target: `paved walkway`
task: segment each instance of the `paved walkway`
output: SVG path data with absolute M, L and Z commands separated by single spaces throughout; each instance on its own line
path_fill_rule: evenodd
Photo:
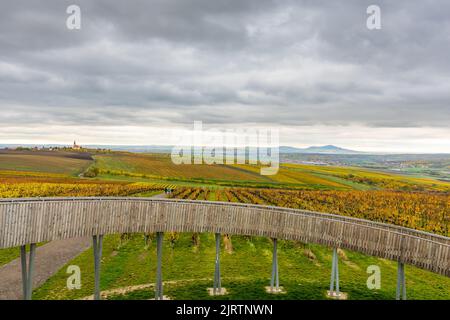
M 37 288 L 41 285 L 68 262 L 90 247 L 92 239 L 89 237 L 87 238 L 76 238 L 54 241 L 37 248 L 36 250 L 34 275 L 33 278 L 33 288 Z M 11 300 L 22 299 L 22 285 L 21 266 L 20 257 L 5 265 L 0 268 L 0 300 Z

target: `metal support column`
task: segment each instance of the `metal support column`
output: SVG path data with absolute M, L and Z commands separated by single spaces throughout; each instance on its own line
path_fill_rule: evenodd
M 155 295 L 155 299 L 158 300 L 162 300 L 163 298 L 162 274 L 162 252 L 163 236 L 163 232 L 157 232 L 157 272 L 156 276 Z
M 94 235 L 93 238 L 94 263 L 94 271 L 95 275 L 94 284 L 94 300 L 99 300 L 101 299 L 100 292 L 100 270 L 102 254 L 102 249 L 103 235 Z
M 398 262 L 397 277 L 397 285 L 396 296 L 396 300 L 406 300 L 406 286 L 405 275 L 404 264 L 400 262 Z
M 279 290 L 279 282 L 278 265 L 277 246 L 277 239 L 273 239 L 273 254 L 272 269 L 272 273 L 270 286 L 271 292 L 278 292 Z
M 334 294 L 332 293 L 334 292 L 336 297 L 340 297 L 339 278 L 339 270 L 338 257 L 337 248 L 333 248 L 332 267 L 331 277 L 330 286 L 330 295 Z
M 28 265 L 27 269 L 27 262 L 26 245 L 21 246 L 20 249 L 21 260 L 22 276 L 23 300 L 32 300 L 32 285 L 34 269 L 34 262 L 35 258 L 36 244 L 32 243 L 30 246 L 29 258 Z
M 24 245 L 20 247 L 21 266 L 22 276 L 23 298 L 23 300 L 27 300 L 27 275 L 26 249 L 26 245 Z
M 215 236 L 216 248 L 215 269 L 214 279 L 213 292 L 214 295 L 222 293 L 221 292 L 221 285 L 220 264 L 220 240 L 221 234 L 216 232 Z

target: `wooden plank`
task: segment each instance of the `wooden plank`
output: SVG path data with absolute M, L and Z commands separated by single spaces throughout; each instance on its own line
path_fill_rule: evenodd
M 126 198 L 56 198 L 52 199 L 8 199 L 0 200 L 0 248 L 14 247 L 34 242 L 39 242 L 74 237 L 131 232 L 152 232 L 159 231 L 214 232 L 255 236 L 264 236 L 281 239 L 292 239 L 348 249 L 383 258 L 396 260 L 448 276 L 450 276 L 450 238 L 396 226 L 347 217 L 309 211 L 245 204 L 162 199 Z

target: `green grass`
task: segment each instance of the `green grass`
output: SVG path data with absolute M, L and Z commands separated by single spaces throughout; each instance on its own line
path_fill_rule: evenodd
M 0 249 L 0 266 L 2 266 L 19 257 L 20 255 L 20 248 L 18 247 L 14 247 L 12 248 Z
M 13 248 L 0 249 L 0 267 L 10 262 L 15 259 L 20 257 L 20 247 L 11 247 Z M 41 246 L 42 245 L 46 243 L 38 243 L 37 246 Z M 29 250 L 29 246 L 26 247 L 27 253 Z
M 201 234 L 199 247 L 194 247 L 191 240 L 192 234 L 186 233 L 180 235 L 172 248 L 168 233 L 165 237 L 163 252 L 163 279 L 170 282 L 164 286 L 164 293 L 174 299 L 325 299 L 325 292 L 329 286 L 331 259 L 331 249 L 317 245 L 310 245 L 289 241 L 279 241 L 279 259 L 280 283 L 286 290 L 287 294 L 275 295 L 267 294 L 264 289 L 269 283 L 271 269 L 272 245 L 270 239 L 255 237 L 231 236 L 233 251 L 225 250 L 223 240 L 221 258 L 222 284 L 229 290 L 229 295 L 221 297 L 209 297 L 205 288 L 212 286 L 212 278 L 214 271 L 214 236 L 210 234 Z M 149 246 L 145 247 L 143 235 L 135 234 L 128 239 L 121 241 L 118 235 L 105 236 L 103 251 L 101 286 L 103 290 L 153 283 L 155 278 L 156 264 L 155 239 Z M 391 299 L 395 298 L 396 274 L 396 263 L 345 250 L 346 257 L 340 257 L 340 268 L 341 290 L 349 294 L 349 299 Z M 67 266 L 63 268 L 43 285 L 34 291 L 33 299 L 76 299 L 91 295 L 93 291 L 93 265 L 92 248 L 68 263 L 80 266 L 82 274 L 82 289 L 69 291 L 66 287 L 67 276 L 66 271 Z M 408 299 L 450 299 L 450 279 L 417 268 L 406 266 L 406 274 Z M 381 268 L 381 290 L 369 290 L 366 286 L 367 277 L 366 268 L 374 263 Z M 148 299 L 154 296 L 153 288 L 146 288 L 119 295 L 110 295 L 109 299 Z M 313 255 L 305 254 L 309 249 Z

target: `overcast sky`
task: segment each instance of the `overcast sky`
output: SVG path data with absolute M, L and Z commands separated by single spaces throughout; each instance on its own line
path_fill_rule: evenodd
M 0 143 L 69 143 L 75 139 L 82 144 L 171 144 L 168 132 L 173 128 L 191 128 L 194 121 L 203 121 L 204 125 L 218 128 L 275 127 L 280 129 L 281 144 L 297 146 L 335 144 L 343 147 L 369 151 L 450 152 L 450 0 L 367 1 L 361 0 L 318 1 L 220 0 L 96 0 L 76 1 L 46 0 L 40 1 L 1 0 L 0 8 Z M 367 30 L 367 8 L 371 3 L 381 6 L 382 30 Z M 81 30 L 68 30 L 66 7 L 75 3 L 81 7 Z

